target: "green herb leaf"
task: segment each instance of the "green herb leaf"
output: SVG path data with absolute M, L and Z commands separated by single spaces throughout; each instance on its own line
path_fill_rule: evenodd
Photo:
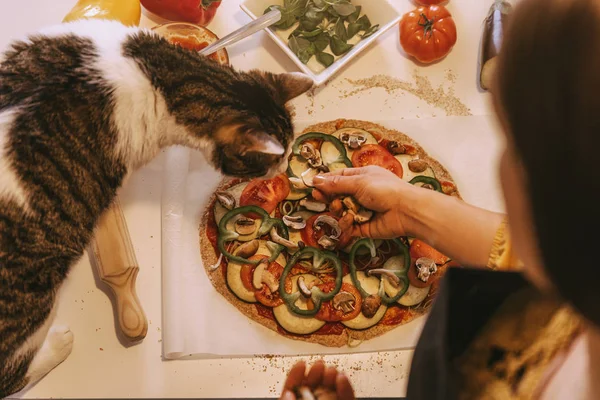
M 292 36 L 288 43 L 289 47 L 299 59 L 302 63 L 306 64 L 310 59 L 316 52 L 315 46 L 309 40 L 296 36 Z
M 290 36 L 301 36 L 305 38 L 311 38 L 315 37 L 319 35 L 323 32 L 322 29 L 316 29 L 312 31 L 306 31 L 299 29 L 295 29 Z
M 320 9 L 327 7 L 327 3 L 323 0 L 312 0 L 315 6 Z
M 340 18 L 340 15 L 336 12 L 334 8 L 332 7 L 327 9 L 327 13 L 333 18 L 335 19 Z
M 316 56 L 317 61 L 326 67 L 328 67 L 332 65 L 335 60 L 334 56 L 328 53 L 323 52 L 319 52 Z
M 371 23 L 367 15 L 363 15 L 363 16 L 359 18 L 356 22 L 361 25 L 361 30 L 367 31 L 371 26 Z
M 354 45 L 347 44 L 347 43 L 336 36 L 332 36 L 330 44 L 331 48 L 332 51 L 334 55 L 339 56 L 344 54 L 348 52 L 353 46 Z
M 348 16 L 347 21 L 348 19 L 348 22 L 352 23 L 356 22 L 360 15 L 362 8 L 362 6 L 354 6 L 356 7 L 356 11 Z
M 371 27 L 361 36 L 363 40 L 364 39 L 365 39 L 377 32 L 379 28 L 379 25 L 375 25 Z
M 337 3 L 332 5 L 332 7 L 335 11 L 335 12 L 341 16 L 347 17 L 348 16 L 356 12 L 356 6 L 353 5 L 349 2 L 345 0 L 342 0 Z
M 340 38 L 341 40 L 346 41 L 348 40 L 348 34 L 346 30 L 345 24 L 343 19 L 339 18 L 337 22 L 336 22 L 334 31 L 336 36 Z
M 308 0 L 284 0 L 284 8 L 286 12 L 296 17 L 297 18 L 301 17 L 305 14 L 308 2 Z
M 348 40 L 353 38 L 361 29 L 361 25 L 355 22 L 349 24 L 347 30 L 347 36 Z
M 329 47 L 330 42 L 330 38 L 329 34 L 325 33 L 321 33 L 320 35 L 316 37 L 313 41 L 313 43 L 317 52 L 321 52 L 327 48 L 328 45 Z
M 282 14 L 281 18 L 279 22 L 273 25 L 274 28 L 285 30 L 291 28 L 297 21 L 296 17 L 289 13 L 279 5 L 274 5 L 269 7 L 265 10 L 265 14 L 273 10 L 279 10 Z

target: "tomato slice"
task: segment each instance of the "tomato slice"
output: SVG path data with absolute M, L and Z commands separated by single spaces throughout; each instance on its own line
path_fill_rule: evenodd
M 338 310 L 334 308 L 331 301 L 322 304 L 319 311 L 314 318 L 322 321 L 329 322 L 347 321 L 355 318 L 360 314 L 362 306 L 362 298 L 357 288 L 350 284 L 342 283 L 341 291 L 347 292 L 353 295 L 356 300 L 353 311 L 349 313 L 345 314 L 342 310 Z M 335 282 L 328 282 L 317 286 L 324 292 L 327 293 L 331 291 L 335 288 Z
M 256 265 L 249 264 L 245 264 L 241 266 L 240 276 L 243 284 L 245 288 L 253 292 L 255 289 L 253 286 L 253 275 Z M 252 261 L 259 261 L 264 259 L 268 259 L 269 257 L 262 255 L 254 255 L 248 258 L 248 259 Z
M 410 247 L 410 255 L 412 260 L 414 261 L 419 258 L 426 257 L 432 259 L 435 263 L 439 265 L 444 265 L 451 259 L 438 251 L 421 240 L 415 239 L 412 243 Z
M 403 175 L 403 168 L 401 164 L 388 150 L 381 146 L 376 144 L 368 144 L 363 146 L 352 155 L 352 163 L 354 167 L 362 167 L 370 165 L 374 165 L 382 167 L 392 172 L 402 179 Z
M 324 215 L 328 215 L 339 221 L 340 219 L 330 213 L 321 213 L 313 216 L 306 221 L 306 226 L 301 232 L 301 236 L 303 241 L 308 247 L 322 248 L 318 243 L 319 239 L 326 234 L 326 228 L 318 231 L 314 230 L 314 223 L 319 216 Z M 335 247 L 338 249 L 344 248 L 351 242 L 352 238 L 348 230 L 342 230 L 342 233 L 339 239 L 338 245 Z
M 258 206 L 270 214 L 272 212 L 277 208 L 278 203 L 284 200 L 290 194 L 290 184 L 286 175 L 282 174 L 274 178 L 265 180 L 261 179 L 255 179 L 249 182 L 242 192 L 240 199 L 240 206 Z
M 283 304 L 283 300 L 280 298 L 279 291 L 272 292 L 267 285 L 263 283 L 261 290 L 255 291 L 255 296 L 258 302 L 268 307 L 273 308 Z M 284 267 L 277 262 L 273 262 L 265 269 L 272 274 L 278 282 L 283 274 Z

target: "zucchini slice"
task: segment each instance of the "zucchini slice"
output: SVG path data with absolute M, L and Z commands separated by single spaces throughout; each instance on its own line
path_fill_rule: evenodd
M 351 320 L 341 322 L 346 326 L 352 329 L 361 330 L 369 328 L 377 324 L 384 316 L 387 311 L 387 306 L 382 304 L 373 318 L 366 318 L 362 312 L 355 318 Z M 357 271 L 357 277 L 363 289 L 370 294 L 375 294 L 379 293 L 380 279 L 373 277 L 369 277 L 362 271 Z M 348 274 L 343 278 L 343 282 L 353 285 L 353 283 L 350 275 Z
M 409 287 L 407 291 L 398 301 L 399 304 L 408 307 L 418 305 L 426 298 L 429 293 L 431 286 L 420 289 L 409 284 Z M 384 269 L 395 271 L 402 270 L 404 269 L 404 257 L 400 255 L 390 258 L 383 266 Z M 384 289 L 387 295 L 391 297 L 397 295 L 402 286 L 397 288 L 392 285 L 387 277 L 383 277 Z
M 325 322 L 318 320 L 313 317 L 305 317 L 296 315 L 290 311 L 286 304 L 273 308 L 275 318 L 282 328 L 291 333 L 298 334 L 310 334 L 315 332 L 325 325 Z M 315 276 L 310 274 L 305 274 L 292 277 L 292 294 L 298 290 L 298 285 L 297 283 L 300 276 L 304 277 L 306 283 L 308 284 L 314 281 L 321 284 L 321 280 Z M 304 310 L 308 309 L 308 303 L 307 299 L 301 297 L 296 301 L 296 306 Z
M 228 262 L 226 278 L 228 286 L 235 295 L 243 301 L 250 303 L 254 303 L 257 301 L 255 297 L 254 291 L 247 289 L 243 284 L 241 277 L 242 264 L 234 262 Z M 256 254 L 270 257 L 272 254 L 266 244 L 268 242 L 260 240 L 259 247 Z M 276 260 L 280 265 L 285 266 L 286 264 L 285 256 L 281 253 Z
M 363 144 L 378 144 L 377 139 L 369 132 L 362 129 L 356 128 L 342 128 L 332 134 L 339 139 L 342 133 L 355 133 L 363 135 L 366 137 L 366 142 Z M 347 156 L 351 161 L 352 157 L 355 150 L 350 149 L 347 145 L 345 145 Z
M 408 182 L 417 176 L 426 176 L 430 177 L 435 178 L 435 174 L 432 168 L 429 166 L 425 171 L 417 173 L 410 170 L 408 163 L 413 160 L 418 159 L 418 157 L 405 154 L 401 154 L 394 157 L 402 164 L 403 170 L 403 177 L 402 179 Z

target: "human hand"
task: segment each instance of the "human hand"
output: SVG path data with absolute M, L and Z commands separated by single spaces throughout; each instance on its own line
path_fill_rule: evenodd
M 349 168 L 330 173 L 319 175 L 313 180 L 317 190 L 313 190 L 313 197 L 320 202 L 343 195 L 353 196 L 360 205 L 376 213 L 369 222 L 353 226 L 352 236 L 368 237 L 379 239 L 389 239 L 412 234 L 413 219 L 410 205 L 416 201 L 416 196 L 420 195 L 421 190 L 403 181 L 391 172 L 383 168 L 375 166 L 369 166 L 360 168 Z
M 354 391 L 347 377 L 342 373 L 338 372 L 335 367 L 326 367 L 324 361 L 317 361 L 306 374 L 306 364 L 302 362 L 297 363 L 291 370 L 286 380 L 280 400 L 302 400 L 306 398 L 300 392 L 301 388 L 307 389 L 310 388 L 313 396 L 308 398 L 314 398 L 318 400 L 355 400 Z M 321 396 L 316 392 L 322 392 Z

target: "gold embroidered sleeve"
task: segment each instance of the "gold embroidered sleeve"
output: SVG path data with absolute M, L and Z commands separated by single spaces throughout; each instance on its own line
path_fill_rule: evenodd
M 498 229 L 494 239 L 490 255 L 487 266 L 488 268 L 496 270 L 519 270 L 522 266 L 522 262 L 517 257 L 515 253 L 508 226 L 508 221 L 506 216 Z

